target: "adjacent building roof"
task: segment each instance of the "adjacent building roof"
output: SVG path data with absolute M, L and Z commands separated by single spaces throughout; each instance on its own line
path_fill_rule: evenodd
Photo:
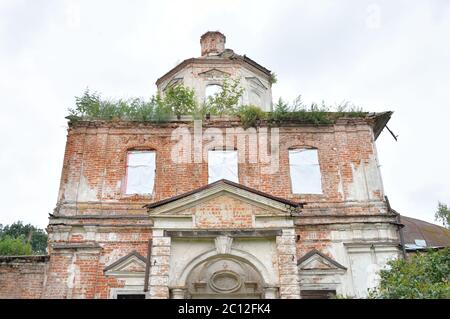
M 440 226 L 421 220 L 405 216 L 401 216 L 400 221 L 404 226 L 403 230 L 404 241 L 406 250 L 414 250 L 427 248 L 446 247 L 450 247 L 450 230 Z

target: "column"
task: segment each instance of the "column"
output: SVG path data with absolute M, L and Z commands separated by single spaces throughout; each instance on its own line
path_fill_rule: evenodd
M 265 287 L 264 290 L 264 299 L 277 299 L 278 297 L 278 293 L 277 295 L 278 289 L 277 287 Z
M 169 280 L 169 266 L 170 250 L 171 238 L 163 236 L 163 230 L 155 230 L 153 234 L 150 263 L 149 288 L 149 299 L 169 299 L 169 290 L 168 286 Z
M 186 297 L 186 289 L 182 288 L 172 288 L 171 290 L 172 294 L 172 298 L 175 299 L 185 299 Z
M 287 228 L 282 230 L 282 236 L 277 236 L 276 241 L 278 257 L 280 287 L 280 299 L 300 299 L 300 288 L 298 278 L 297 257 L 296 253 L 295 232 L 294 228 Z

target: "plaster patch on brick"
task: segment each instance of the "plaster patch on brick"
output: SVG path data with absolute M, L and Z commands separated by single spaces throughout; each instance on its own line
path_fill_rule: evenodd
M 87 179 L 83 174 L 80 179 L 80 182 L 78 188 L 78 201 L 96 201 L 97 199 L 97 191 L 89 186 L 89 184 Z
M 355 166 L 353 163 L 350 164 L 352 169 L 353 182 L 347 187 L 348 195 L 348 200 L 356 200 L 361 201 L 371 199 L 375 199 L 382 194 L 381 180 L 378 166 L 375 155 L 371 155 L 367 161 L 361 160 L 359 165 Z
M 342 175 L 341 174 L 340 170 L 338 170 L 338 175 L 339 179 L 337 188 L 337 192 L 341 195 L 342 200 L 346 199 L 345 198 L 343 187 Z
M 106 265 L 110 264 L 114 262 L 125 255 L 122 251 L 118 249 L 113 249 L 110 254 L 105 257 L 104 261 L 105 265 Z
M 66 200 L 71 200 L 71 201 L 75 200 L 82 201 L 98 201 L 97 195 L 97 191 L 93 188 L 90 187 L 87 179 L 83 174 L 80 178 L 79 183 L 76 181 L 72 181 L 68 182 L 65 186 L 64 196 Z
M 66 283 L 68 288 L 71 289 L 74 287 L 75 280 L 76 274 L 76 254 L 74 254 L 72 260 L 71 264 L 68 266 L 67 271 L 68 274 Z
M 379 169 L 378 161 L 377 160 L 376 155 L 371 155 L 369 159 L 369 163 L 366 167 L 366 177 L 368 189 L 369 198 L 372 199 L 383 198 L 383 190 L 381 176 Z

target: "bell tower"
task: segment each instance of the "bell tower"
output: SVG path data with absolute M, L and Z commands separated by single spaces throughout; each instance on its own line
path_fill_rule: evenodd
M 217 31 L 209 31 L 207 32 L 201 36 L 200 40 L 201 46 L 201 57 L 205 56 L 218 55 L 224 51 L 225 50 L 225 46 L 226 38 L 221 32 Z

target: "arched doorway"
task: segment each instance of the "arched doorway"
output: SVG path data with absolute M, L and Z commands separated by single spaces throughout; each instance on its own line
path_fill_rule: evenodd
M 264 282 L 262 277 L 256 269 L 249 262 L 231 255 L 221 255 L 206 260 L 198 264 L 191 270 L 186 279 L 186 297 L 194 299 L 200 298 L 209 299 L 243 298 L 250 299 L 255 299 L 264 298 Z

